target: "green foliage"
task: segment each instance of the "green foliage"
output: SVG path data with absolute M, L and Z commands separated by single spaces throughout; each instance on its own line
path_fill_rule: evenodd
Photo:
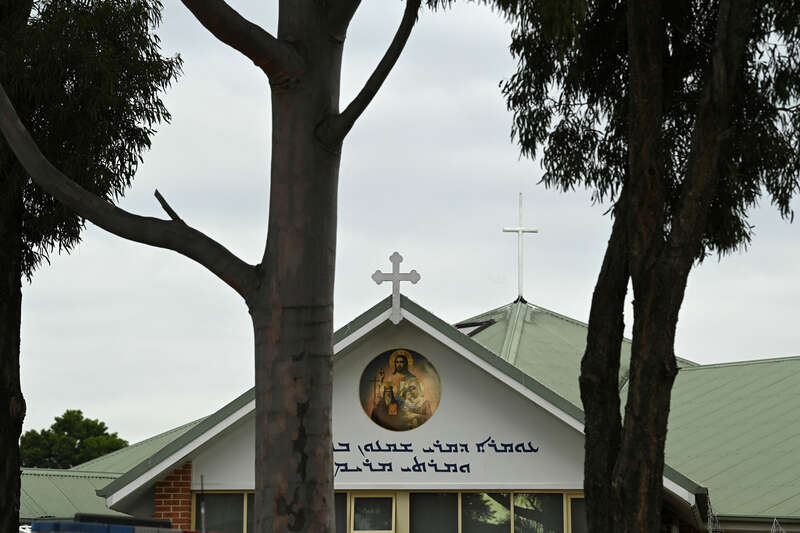
M 587 0 L 584 10 L 574 8 L 575 31 L 554 31 L 549 1 L 521 0 L 513 15 L 512 53 L 518 60 L 518 71 L 501 87 L 514 116 L 513 132 L 525 156 L 540 157 L 544 172 L 543 183 L 566 191 L 582 186 L 590 190 L 594 201 L 615 201 L 627 174 L 628 58 L 625 1 Z M 703 256 L 709 252 L 726 253 L 748 244 L 753 228 L 747 222 L 747 212 L 765 192 L 784 217 L 793 217 L 789 201 L 800 189 L 800 33 L 800 4 L 791 0 L 765 0 L 758 6 L 741 73 L 745 89 L 737 97 L 730 149 L 719 166 L 720 184 L 709 207 L 709 223 L 703 238 Z M 703 96 L 703 81 L 709 69 L 719 1 L 681 0 L 664 3 L 665 50 L 663 151 L 666 159 L 666 186 L 669 193 L 665 236 L 668 232 L 685 176 L 698 104 Z M 501 8 L 507 0 L 498 0 Z
M 69 468 L 127 446 L 128 442 L 118 437 L 116 432 L 109 434 L 105 423 L 95 419 L 84 418 L 81 410 L 68 410 L 61 416 L 56 418 L 50 428 L 39 431 L 30 430 L 23 434 L 20 440 L 20 450 L 24 467 L 54 468 Z
M 54 165 L 85 188 L 110 201 L 118 197 L 130 183 L 157 124 L 171 118 L 158 95 L 179 75 L 181 63 L 180 57 L 165 58 L 160 55 L 159 38 L 150 32 L 160 21 L 161 3 L 157 0 L 35 0 L 30 19 L 12 45 L 6 48 L 0 75 L 21 116 L 42 150 Z M 23 214 L 22 270 L 29 279 L 34 269 L 55 249 L 69 251 L 78 241 L 83 221 L 33 184 L 27 177 L 23 177 Z M 7 170 L 9 158 L 7 153 L 0 160 L 7 162 L 2 170 Z M 3 145 L 0 152 L 9 150 Z

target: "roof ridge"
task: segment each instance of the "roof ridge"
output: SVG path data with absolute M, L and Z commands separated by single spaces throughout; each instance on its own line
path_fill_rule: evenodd
M 696 370 L 709 369 L 723 367 L 742 366 L 781 362 L 800 361 L 800 355 L 795 356 L 775 357 L 772 358 L 756 359 L 705 364 L 698 364 L 694 366 L 680 368 L 683 370 Z
M 465 322 L 479 320 L 483 317 L 494 314 L 506 308 L 511 306 L 518 302 L 516 300 L 507 304 L 504 304 L 492 309 L 456 322 L 452 326 L 458 328 L 458 325 L 465 323 Z

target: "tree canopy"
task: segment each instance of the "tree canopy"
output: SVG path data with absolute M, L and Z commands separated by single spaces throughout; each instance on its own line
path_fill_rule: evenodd
M 0 81 L 9 91 L 38 142 L 52 160 L 105 203 L 113 202 L 129 185 L 157 124 L 170 118 L 159 94 L 176 78 L 181 66 L 180 57 L 166 58 L 160 55 L 158 38 L 151 33 L 160 20 L 161 3 L 157 0 L 4 0 L 0 2 Z M 54 250 L 69 251 L 78 241 L 84 220 L 71 209 L 56 201 L 36 185 L 5 143 L 0 141 L 0 402 L 10 407 L 0 411 L 0 457 L 0 492 L 9 496 L 0 500 L 0 530 L 17 526 L 19 503 L 19 438 L 26 409 L 19 378 L 21 303 L 21 277 L 31 278 L 34 271 Z
M 81 410 L 66 410 L 64 414 L 55 418 L 55 422 L 48 428 L 40 431 L 30 430 L 24 433 L 19 441 L 23 467 L 58 468 L 69 468 L 122 448 L 128 445 L 127 441 L 119 437 L 116 432 L 109 433 L 106 424 L 100 420 L 85 418 Z
M 157 0 L 36 0 L 27 23 L 18 33 L 12 45 L 5 47 L 0 77 L 39 145 L 55 165 L 68 171 L 79 184 L 108 201 L 116 200 L 130 184 L 158 123 L 171 119 L 160 95 L 176 78 L 180 71 L 181 59 L 161 57 L 158 37 L 150 31 L 160 23 L 161 2 Z M 34 270 L 53 250 L 68 251 L 78 242 L 83 219 L 43 191 L 23 174 L 22 181 L 23 212 L 21 249 L 23 274 L 30 278 Z M 0 146 L 4 173 L 16 165 L 4 146 Z
M 585 415 L 584 483 L 589 528 L 596 533 L 654 531 L 662 528 L 664 456 L 672 384 L 678 371 L 674 353 L 675 332 L 691 266 L 710 253 L 724 254 L 748 244 L 753 232 L 746 213 L 765 194 L 784 217 L 792 219 L 791 200 L 800 187 L 800 4 L 787 0 L 703 0 L 615 2 L 600 0 L 565 4 L 570 11 L 559 31 L 548 31 L 554 13 L 543 2 L 521 1 L 516 12 L 511 51 L 519 60 L 517 73 L 502 86 L 509 107 L 514 113 L 513 131 L 525 155 L 541 157 L 545 185 L 566 190 L 582 186 L 592 191 L 593 201 L 613 203 L 614 224 L 592 299 L 586 349 L 581 366 L 580 386 Z M 625 299 L 630 281 L 633 288 L 633 328 L 630 367 L 623 422 L 618 385 Z
M 628 157 L 629 59 L 626 2 L 600 1 L 572 2 L 571 24 L 554 25 L 552 12 L 544 2 L 520 1 L 510 50 L 518 60 L 518 70 L 502 87 L 509 109 L 514 112 L 513 132 L 525 156 L 539 156 L 545 172 L 544 185 L 567 190 L 582 186 L 591 190 L 595 201 L 615 202 L 626 178 Z M 741 90 L 735 96 L 733 125 L 726 133 L 732 141 L 717 169 L 719 185 L 709 207 L 709 220 L 698 255 L 729 252 L 749 243 L 754 230 L 747 222 L 747 213 L 765 193 L 783 216 L 791 218 L 790 200 L 800 187 L 800 8 L 791 0 L 760 2 L 752 21 L 752 33 L 746 47 L 741 74 Z M 711 61 L 719 7 L 719 1 L 684 0 L 664 3 L 663 133 L 662 142 L 668 203 L 663 235 L 668 234 L 686 175 L 697 113 Z

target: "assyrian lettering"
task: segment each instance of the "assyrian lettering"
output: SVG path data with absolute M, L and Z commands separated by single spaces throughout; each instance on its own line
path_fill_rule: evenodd
M 361 459 L 334 462 L 335 469 L 334 478 L 340 473 L 358 473 L 364 474 L 392 472 L 399 468 L 400 472 L 413 473 L 454 474 L 459 475 L 471 473 L 471 459 L 477 459 L 476 454 L 502 454 L 507 455 L 536 454 L 541 449 L 530 441 L 524 442 L 497 440 L 490 435 L 486 439 L 474 442 L 450 441 L 437 439 L 418 449 L 410 442 L 386 442 L 379 440 L 364 442 L 336 442 L 333 447 L 334 454 L 350 453 L 353 446 L 360 453 Z M 410 461 L 407 455 L 390 456 L 391 460 L 384 457 L 378 457 L 378 454 L 413 454 Z M 447 454 L 448 459 L 417 455 L 421 454 Z

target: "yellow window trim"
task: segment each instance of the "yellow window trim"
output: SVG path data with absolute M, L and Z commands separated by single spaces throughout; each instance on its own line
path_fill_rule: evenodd
M 394 533 L 396 529 L 397 511 L 397 503 L 396 492 L 370 491 L 358 491 L 348 495 L 349 508 L 348 513 L 349 517 L 348 530 L 353 533 Z M 354 525 L 355 507 L 355 500 L 359 498 L 371 498 L 391 498 L 392 503 L 391 507 L 392 509 L 391 530 L 356 530 Z

